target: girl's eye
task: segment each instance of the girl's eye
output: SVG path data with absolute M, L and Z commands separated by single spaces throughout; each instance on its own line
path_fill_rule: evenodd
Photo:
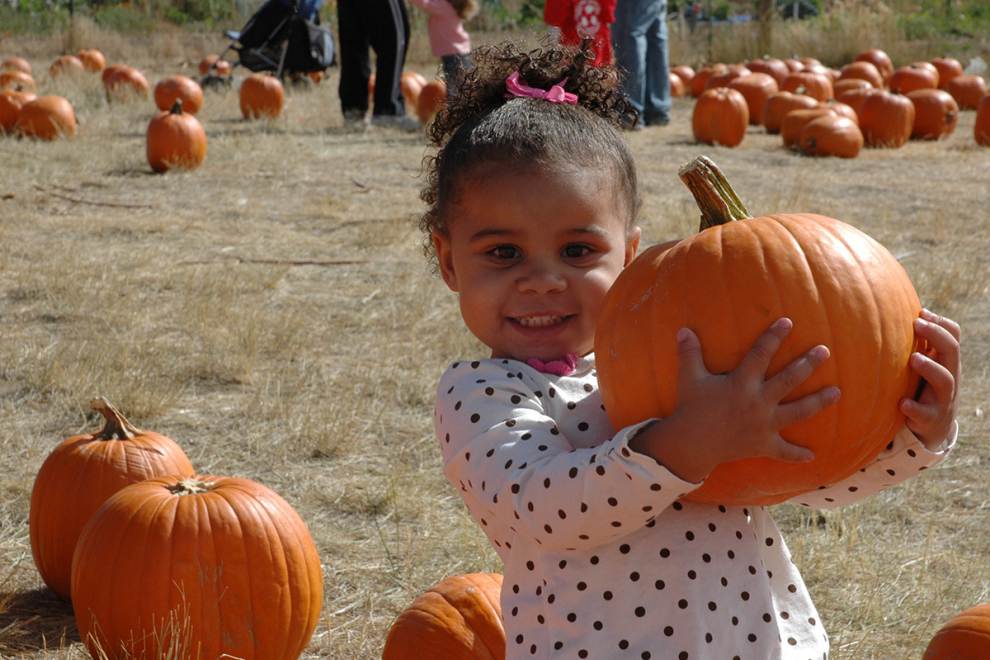
M 489 252 L 490 255 L 499 260 L 512 260 L 518 258 L 520 252 L 517 247 L 510 245 L 499 245 L 492 248 Z
M 581 244 L 571 244 L 573 245 L 568 245 L 563 249 L 562 253 L 565 258 L 580 258 L 588 256 L 592 252 L 592 248 L 587 245 Z

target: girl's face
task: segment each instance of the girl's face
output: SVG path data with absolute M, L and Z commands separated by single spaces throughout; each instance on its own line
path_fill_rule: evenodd
M 558 173 L 532 169 L 514 173 L 478 173 L 460 187 L 461 196 L 452 212 L 447 235 L 436 233 L 432 237 L 443 279 L 451 290 L 459 294 L 461 314 L 470 331 L 492 349 L 492 357 L 547 360 L 559 358 L 570 352 L 583 356 L 593 350 L 596 323 L 607 291 L 621 271 L 636 255 L 641 230 L 626 228 L 627 211 L 617 199 L 609 178 L 600 173 Z

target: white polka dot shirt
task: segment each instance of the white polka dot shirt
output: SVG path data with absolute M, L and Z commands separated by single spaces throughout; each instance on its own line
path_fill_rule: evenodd
M 503 560 L 504 581 L 501 602 L 507 639 L 507 660 L 527 658 L 742 659 L 826 659 L 829 639 L 778 529 L 765 508 L 709 505 L 679 500 L 699 485 L 684 481 L 651 458 L 628 447 L 641 424 L 613 432 L 599 395 L 593 356 L 578 359 L 577 371 L 566 377 L 548 376 L 519 361 L 494 359 L 454 363 L 441 378 L 434 421 L 443 456 L 444 471 Z M 954 443 L 955 432 L 938 452 L 929 451 L 906 429 L 898 434 L 874 463 L 844 481 L 795 498 L 802 505 L 823 508 L 850 503 L 910 477 L 942 459 Z

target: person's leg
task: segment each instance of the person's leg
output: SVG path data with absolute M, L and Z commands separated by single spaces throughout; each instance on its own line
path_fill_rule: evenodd
M 401 92 L 400 81 L 406 54 L 409 29 L 408 17 L 403 0 L 360 0 L 368 5 L 370 43 L 376 54 L 376 83 L 373 110 L 373 116 L 400 116 L 405 115 L 404 101 Z
M 447 92 L 448 98 L 453 98 L 457 93 L 457 89 L 463 80 L 465 73 L 474 65 L 470 54 L 452 54 L 442 56 L 441 59 L 444 76 L 447 86 Z
M 340 71 L 340 77 L 338 90 L 343 114 L 348 119 L 363 118 L 368 109 L 368 83 L 370 72 L 369 44 L 361 5 L 367 0 L 337 0 L 337 11 L 339 30 L 339 45 L 338 52 Z
M 645 107 L 646 97 L 646 33 L 650 23 L 650 7 L 657 0 L 622 0 L 616 5 L 615 20 L 612 26 L 613 47 L 615 51 L 616 64 L 625 74 L 624 89 L 632 105 L 642 117 Z
M 655 14 L 646 34 L 646 59 L 644 119 L 647 125 L 661 125 L 669 123 L 671 104 L 669 69 L 667 10 L 667 0 L 654 0 Z

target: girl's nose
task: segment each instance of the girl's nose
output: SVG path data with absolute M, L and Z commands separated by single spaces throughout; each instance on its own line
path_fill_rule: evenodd
M 520 292 L 545 294 L 563 291 L 567 285 L 567 281 L 563 274 L 551 264 L 535 262 L 517 279 L 517 287 Z

